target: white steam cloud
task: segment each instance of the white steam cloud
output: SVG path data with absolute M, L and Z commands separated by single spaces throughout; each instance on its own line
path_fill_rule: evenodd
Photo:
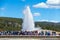
M 22 27 L 22 31 L 32 31 L 39 30 L 39 28 L 35 28 L 33 17 L 29 6 L 28 5 L 24 11 L 23 10 L 24 16 L 24 18 Z
M 26 31 L 30 31 L 34 30 L 34 23 L 32 14 L 28 5 L 24 11 L 23 10 L 24 16 L 23 25 L 23 29 L 21 30 Z

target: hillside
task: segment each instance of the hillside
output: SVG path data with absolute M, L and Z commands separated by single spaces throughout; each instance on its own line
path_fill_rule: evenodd
M 42 29 L 52 30 L 56 31 L 60 31 L 60 23 L 56 23 L 50 22 L 35 22 L 35 26 L 39 25 Z
M 16 18 L 4 17 L 0 17 L 0 31 L 6 31 L 4 30 L 11 31 L 17 31 L 21 30 L 22 26 L 22 24 L 23 20 L 20 18 Z M 39 24 L 39 28 L 40 27 L 43 29 L 53 30 L 56 31 L 60 31 L 60 23 L 56 23 L 48 22 L 35 22 L 35 24 L 36 28 Z
M 21 29 L 22 21 L 22 19 L 16 18 L 4 17 L 0 17 L 0 32 L 1 30 L 6 31 L 4 30 L 12 31 L 10 30 L 14 31 L 12 30 L 17 30 L 17 31 Z

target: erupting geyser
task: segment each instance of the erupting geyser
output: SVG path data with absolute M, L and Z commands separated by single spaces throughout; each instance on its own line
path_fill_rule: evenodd
M 22 31 L 34 31 L 35 29 L 35 27 L 33 17 L 29 7 L 28 5 L 24 11 L 23 10 L 24 16 L 22 27 Z

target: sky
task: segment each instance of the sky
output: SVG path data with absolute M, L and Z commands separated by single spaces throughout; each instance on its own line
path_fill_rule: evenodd
M 0 0 L 0 17 L 8 17 L 19 18 L 23 18 L 24 17 L 23 10 L 27 7 L 25 6 L 29 6 L 31 10 L 32 14 L 34 18 L 34 21 L 43 21 L 56 22 L 54 23 L 60 22 L 60 0 Z

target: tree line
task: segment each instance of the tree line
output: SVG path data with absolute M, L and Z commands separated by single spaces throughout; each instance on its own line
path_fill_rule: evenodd
M 23 19 L 21 18 L 17 18 L 5 17 L 0 17 L 0 31 L 20 31 L 22 28 Z M 35 22 L 35 27 L 41 27 L 43 29 L 52 30 L 56 31 L 60 31 L 60 23 L 47 22 Z

